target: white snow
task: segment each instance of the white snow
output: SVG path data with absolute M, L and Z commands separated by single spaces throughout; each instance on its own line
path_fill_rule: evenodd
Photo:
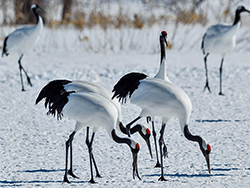
M 193 109 L 189 125 L 190 132 L 204 137 L 211 146 L 212 150 L 210 155 L 211 169 L 211 175 L 208 174 L 206 163 L 197 143 L 191 142 L 186 139 L 180 129 L 177 118 L 171 119 L 166 127 L 164 139 L 168 147 L 168 157 L 164 161 L 165 168 L 164 172 L 168 182 L 159 182 L 160 169 L 153 168 L 156 161 L 152 137 L 151 142 L 154 158 L 151 159 L 144 140 L 138 135 L 132 137 L 140 143 L 141 148 L 138 160 L 139 173 L 142 180 L 132 179 L 132 157 L 129 148 L 125 145 L 120 145 L 114 142 L 102 128 L 98 131 L 93 146 L 94 155 L 101 174 L 103 178 L 95 178 L 98 184 L 92 185 L 88 183 L 90 176 L 88 152 L 85 142 L 85 128 L 77 134 L 73 143 L 74 159 L 74 172 L 81 179 L 74 179 L 69 177 L 72 184 L 62 184 L 65 165 L 65 142 L 74 128 L 75 122 L 66 118 L 58 121 L 54 117 L 46 115 L 46 111 L 42 102 L 35 106 L 35 100 L 42 87 L 53 79 L 88 80 L 99 84 L 110 90 L 123 74 L 133 71 L 143 72 L 153 77 L 158 69 L 160 57 L 158 40 L 160 32 L 163 28 L 156 28 L 141 30 L 126 30 L 122 33 L 117 30 L 104 31 L 99 29 L 87 30 L 80 32 L 73 29 L 45 30 L 39 41 L 33 49 L 24 55 L 22 63 L 31 77 L 33 87 L 29 87 L 25 82 L 25 92 L 21 92 L 21 87 L 17 61 L 18 57 L 9 56 L 0 59 L 0 183 L 0 187 L 33 187 L 37 186 L 46 187 L 186 187 L 248 187 L 250 183 L 250 156 L 249 147 L 250 143 L 249 130 L 250 119 L 249 114 L 250 109 L 249 105 L 250 87 L 249 44 L 242 38 L 248 36 L 239 36 L 237 45 L 235 50 L 226 56 L 223 71 L 223 91 L 226 96 L 219 96 L 219 69 L 221 57 L 217 55 L 209 55 L 208 60 L 209 80 L 212 93 L 203 92 L 205 77 L 203 57 L 200 47 L 201 38 L 206 28 L 195 27 L 196 35 L 184 30 L 192 30 L 183 26 L 179 30 L 175 40 L 181 37 L 181 42 L 176 44 L 172 50 L 168 50 L 167 69 L 170 80 L 181 87 L 189 96 L 193 105 Z M 124 125 L 139 115 L 140 109 L 128 103 L 122 106 L 123 120 Z M 89 40 L 85 43 L 78 40 L 78 36 L 82 37 L 87 36 Z M 161 123 L 160 119 L 156 119 L 157 132 L 159 132 Z M 151 125 L 144 120 L 139 121 L 151 129 Z M 171 37 L 173 31 L 172 26 L 166 29 Z M 3 28 L 3 32 L 7 35 L 11 28 Z M 238 34 L 246 32 L 248 28 L 243 28 Z M 120 40 L 124 41 L 122 50 L 121 45 Z

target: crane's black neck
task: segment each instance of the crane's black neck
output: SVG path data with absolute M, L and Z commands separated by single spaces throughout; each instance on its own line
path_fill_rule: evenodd
M 194 141 L 199 143 L 200 147 L 202 146 L 202 138 L 199 136 L 195 136 L 191 134 L 188 128 L 188 125 L 185 125 L 184 130 L 184 134 L 187 139 L 191 141 Z
M 115 131 L 115 129 L 113 129 L 111 133 L 113 140 L 118 143 L 127 143 L 125 144 L 129 145 L 130 148 L 131 146 L 131 140 L 127 138 L 122 138 L 117 135 Z
M 141 134 L 142 133 L 141 130 L 141 126 L 138 124 L 136 125 L 130 129 L 130 134 L 135 134 L 133 133 L 139 132 Z M 120 121 L 119 126 L 119 127 L 122 133 L 127 134 L 126 128 Z
M 240 20 L 240 13 L 242 12 L 237 9 L 235 15 L 235 19 L 233 25 L 236 25 Z
M 122 133 L 127 134 L 126 130 L 126 126 L 125 128 L 124 126 L 120 121 L 119 126 L 119 127 Z
M 161 54 L 161 58 L 160 63 L 162 63 L 164 58 L 166 58 L 166 53 L 165 49 L 164 40 L 161 35 L 160 38 L 160 44 Z
M 35 15 L 37 19 L 37 23 L 35 24 L 38 24 L 39 20 L 39 16 L 40 16 L 37 12 L 37 8 L 33 8 L 32 10 Z

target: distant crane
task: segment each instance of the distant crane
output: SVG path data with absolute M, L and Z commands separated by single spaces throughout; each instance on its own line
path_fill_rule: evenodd
M 21 56 L 20 57 L 18 61 L 20 74 L 22 89 L 22 91 L 25 91 L 23 83 L 22 72 L 23 71 L 26 76 L 28 84 L 32 87 L 32 84 L 30 78 L 27 73 L 27 72 L 23 67 L 21 63 L 24 53 L 25 53 L 32 48 L 38 39 L 43 27 L 43 21 L 41 17 L 38 13 L 37 11 L 40 10 L 44 10 L 37 4 L 32 4 L 31 9 L 35 15 L 37 19 L 37 24 L 34 26 L 28 26 L 17 29 L 10 34 L 10 35 L 5 38 L 3 46 L 2 56 L 3 58 L 5 54 L 7 56 L 12 53 L 16 53 Z
M 207 88 L 209 92 L 211 92 L 208 81 L 207 56 L 211 53 L 216 53 L 221 54 L 222 57 L 220 69 L 219 68 L 220 74 L 220 90 L 219 95 L 223 95 L 222 90 L 222 71 L 224 58 L 227 53 L 232 50 L 233 50 L 236 44 L 236 37 L 235 35 L 238 30 L 240 27 L 240 15 L 242 12 L 246 12 L 250 13 L 249 9 L 248 11 L 244 6 L 238 6 L 237 10 L 236 8 L 235 19 L 233 25 L 225 25 L 219 24 L 210 26 L 207 30 L 203 37 L 201 47 L 202 50 L 204 55 L 205 55 L 204 59 L 205 67 L 206 83 L 204 88 L 204 92 Z
M 48 114 L 57 114 L 58 119 L 60 119 L 62 115 L 76 120 L 76 124 L 75 129 L 69 137 L 66 143 L 66 163 L 64 179 L 63 181 L 69 183 L 67 176 L 67 173 L 76 178 L 78 177 L 73 174 L 72 165 L 72 143 L 75 133 L 81 129 L 85 126 L 87 126 L 87 132 L 86 143 L 88 147 L 89 151 L 91 175 L 90 183 L 95 183 L 93 176 L 92 164 L 92 160 L 95 166 L 97 177 L 100 177 L 94 157 L 92 151 L 92 145 L 95 133 L 99 127 L 105 127 L 112 139 L 118 143 L 126 143 L 130 148 L 133 155 L 133 177 L 137 176 L 140 179 L 138 172 L 137 165 L 137 154 L 139 150 L 139 144 L 133 140 L 129 138 L 120 138 L 116 133 L 116 127 L 124 127 L 120 121 L 120 112 L 114 104 L 114 102 L 107 98 L 105 95 L 109 93 L 103 88 L 93 83 L 88 82 L 78 81 L 73 82 L 68 80 L 55 80 L 48 83 L 41 91 L 38 96 L 36 100 L 36 104 L 40 102 L 45 97 L 45 108 L 49 108 Z M 71 162 L 69 171 L 67 171 L 68 157 L 68 149 L 70 146 L 70 154 Z M 139 131 L 139 133 L 146 131 L 145 135 L 142 137 L 146 140 L 149 139 L 147 130 L 142 131 L 135 128 L 133 132 Z M 93 127 L 93 132 L 90 142 L 89 139 L 89 126 Z
M 129 96 L 130 98 L 130 102 L 138 106 L 142 109 L 140 115 L 128 124 L 127 125 L 127 130 L 130 130 L 130 126 L 139 119 L 143 117 L 151 117 L 158 116 L 162 117 L 162 126 L 160 132 L 159 145 L 160 149 L 161 167 L 161 176 L 158 180 L 165 181 L 163 169 L 163 156 L 167 153 L 164 150 L 164 141 L 163 137 L 166 124 L 170 118 L 174 116 L 178 118 L 180 123 L 181 129 L 185 136 L 188 140 L 198 142 L 200 149 L 206 160 L 209 173 L 210 173 L 210 164 L 209 155 L 211 148 L 209 144 L 204 139 L 199 136 L 195 136 L 191 134 L 188 128 L 188 125 L 191 113 L 192 105 L 190 100 L 186 93 L 181 89 L 177 86 L 170 82 L 162 79 L 154 78 L 147 78 L 147 75 L 140 73 L 133 72 L 127 74 L 120 79 L 114 87 L 113 90 L 114 94 L 112 98 L 117 97 L 122 103 L 126 101 L 126 97 Z

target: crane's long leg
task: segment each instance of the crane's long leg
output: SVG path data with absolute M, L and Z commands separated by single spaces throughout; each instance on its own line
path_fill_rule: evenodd
M 21 78 L 22 86 L 22 91 L 24 91 L 23 82 L 21 72 L 22 69 L 25 74 L 27 79 L 28 84 L 31 86 L 32 86 L 32 84 L 30 80 L 30 78 L 27 73 L 26 71 L 21 64 L 21 61 L 23 57 L 23 54 L 22 54 L 18 61 L 19 65 L 20 74 Z
M 68 160 L 68 149 L 70 146 L 71 144 L 72 146 L 72 142 L 74 138 L 74 136 L 76 132 L 74 130 L 71 135 L 70 134 L 69 138 L 66 142 L 66 156 L 65 171 L 63 183 L 64 182 L 70 183 L 70 182 L 67 177 L 67 173 L 69 172 L 67 172 Z M 72 158 L 71 161 L 72 163 Z M 73 172 L 72 173 L 73 175 Z
M 90 142 L 89 141 L 89 127 L 87 127 L 86 143 L 87 147 L 88 145 L 89 154 L 90 164 L 91 176 L 91 180 L 90 178 L 89 183 L 97 183 L 94 181 L 93 174 L 92 161 L 93 157 L 92 150 L 92 146 L 95 133 L 93 131 L 92 136 Z
M 160 150 L 161 166 L 161 177 L 157 180 L 162 181 L 168 181 L 164 178 L 163 163 L 163 157 L 165 154 L 164 155 L 162 150 L 165 150 L 163 149 L 162 149 L 162 145 L 164 145 L 166 147 L 164 143 L 164 141 L 163 137 L 166 124 L 164 122 L 164 125 L 163 123 L 160 131 L 160 135 L 159 142 Z
M 220 72 L 220 90 L 219 95 L 224 95 L 222 92 L 222 70 L 223 66 L 224 56 L 221 61 Z
M 18 59 L 19 68 L 20 76 L 22 88 L 22 91 L 25 91 L 23 83 L 22 73 L 22 69 L 23 69 L 21 64 L 21 60 L 23 56 L 22 54 L 19 60 Z
M 129 137 L 130 137 L 130 129 L 131 125 L 137 121 L 142 117 L 139 116 L 132 121 L 126 125 L 126 130 Z
M 206 88 L 207 88 L 210 93 L 211 93 L 211 92 L 208 81 L 208 75 L 207 62 L 207 57 L 209 54 L 209 53 L 204 57 L 205 71 L 206 79 L 206 83 L 204 89 L 205 92 Z
M 68 172 L 68 174 L 75 178 L 79 178 L 73 173 L 73 148 L 72 144 L 73 138 L 76 132 L 74 130 L 71 136 L 72 138 L 72 139 L 70 143 L 70 168 Z
M 155 147 L 157 161 L 155 167 L 161 167 L 161 164 L 159 162 L 158 152 L 156 138 L 156 133 L 154 125 L 154 121 L 152 121 L 152 130 L 154 139 Z
M 101 178 L 101 175 L 99 173 L 99 169 L 98 171 L 97 165 L 95 161 L 93 153 L 92 154 L 92 158 L 96 172 L 96 177 Z

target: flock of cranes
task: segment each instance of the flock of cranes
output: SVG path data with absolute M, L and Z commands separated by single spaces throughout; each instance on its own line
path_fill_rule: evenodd
M 192 134 L 189 130 L 189 123 L 192 107 L 191 101 L 187 94 L 179 87 L 170 81 L 167 75 L 166 66 L 167 31 L 162 31 L 159 38 L 161 54 L 159 70 L 155 76 L 151 78 L 143 73 L 133 72 L 127 74 L 121 77 L 119 81 L 115 84 L 111 92 L 99 85 L 88 81 L 54 80 L 45 85 L 40 92 L 36 100 L 36 104 L 45 99 L 44 107 L 48 109 L 47 114 L 51 114 L 60 119 L 64 116 L 68 117 L 76 121 L 75 128 L 65 143 L 66 147 L 65 170 L 63 181 L 70 183 L 67 175 L 78 178 L 73 172 L 73 165 L 72 142 L 76 133 L 84 127 L 86 127 L 86 144 L 88 148 L 91 177 L 89 183 L 95 183 L 93 172 L 93 164 L 95 169 L 97 177 L 101 177 L 94 156 L 92 147 L 96 132 L 100 127 L 104 127 L 111 138 L 118 143 L 124 143 L 130 148 L 132 155 L 133 178 L 141 179 L 138 170 L 137 163 L 140 146 L 135 140 L 130 137 L 137 131 L 147 144 L 150 156 L 152 157 L 150 138 L 151 133 L 149 129 L 140 124 L 132 126 L 135 122 L 144 117 L 152 123 L 152 131 L 154 139 L 156 155 L 156 163 L 155 167 L 161 167 L 161 175 L 159 180 L 165 181 L 163 163 L 163 157 L 167 156 L 167 147 L 164 141 L 164 133 L 168 120 L 173 117 L 177 117 L 179 120 L 180 128 L 187 140 L 197 142 L 206 162 L 209 174 L 211 172 L 209 155 L 211 151 L 211 147 L 203 137 Z M 204 59 L 206 78 L 206 83 L 204 89 L 211 92 L 208 81 L 207 64 L 207 58 L 210 53 L 218 53 L 222 55 L 220 70 L 220 90 L 219 95 L 223 95 L 222 90 L 222 68 L 225 55 L 235 47 L 235 35 L 240 26 L 240 13 L 245 12 L 250 13 L 245 7 L 239 6 L 236 10 L 235 19 L 233 25 L 222 25 L 220 24 L 209 27 L 203 37 L 201 47 L 204 54 Z M 43 21 L 37 10 L 42 10 L 38 4 L 34 4 L 30 7 L 37 19 L 37 25 L 30 27 L 24 27 L 16 30 L 5 38 L 3 46 L 2 56 L 17 53 L 20 57 L 18 61 L 21 81 L 22 91 L 25 91 L 23 82 L 22 71 L 23 71 L 27 79 L 29 85 L 32 86 L 31 80 L 21 63 L 22 58 L 25 52 L 32 48 L 38 39 L 43 27 Z M 132 121 L 126 125 L 123 124 L 121 118 L 121 107 L 120 103 L 126 103 L 126 98 L 130 98 L 130 102 L 140 107 L 142 112 Z M 161 117 L 162 123 L 158 142 L 159 146 L 157 144 L 155 125 L 154 120 L 156 116 Z M 68 171 L 68 154 L 70 151 L 70 166 Z M 160 161 L 158 155 L 158 146 L 160 151 Z M 93 128 L 91 136 L 89 127 Z M 124 137 L 119 135 L 124 133 Z

